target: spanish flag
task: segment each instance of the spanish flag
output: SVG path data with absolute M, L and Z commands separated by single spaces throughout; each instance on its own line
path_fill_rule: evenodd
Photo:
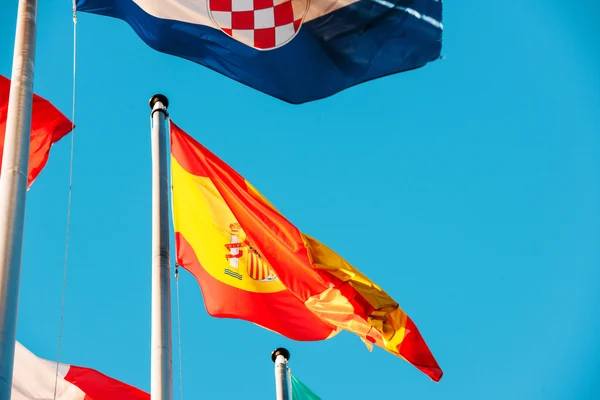
M 170 122 L 172 163 L 173 213 L 178 264 L 193 274 L 199 282 L 209 314 L 218 317 L 238 318 L 250 321 L 295 340 L 322 340 L 332 336 L 342 329 L 355 333 L 368 345 L 372 343 L 404 359 L 436 381 L 441 379 L 443 373 L 414 323 L 391 297 L 359 271 L 330 249 L 315 239 L 301 232 L 269 203 L 249 182 L 172 122 Z

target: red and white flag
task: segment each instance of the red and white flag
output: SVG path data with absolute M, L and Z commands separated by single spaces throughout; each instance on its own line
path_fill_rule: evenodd
M 95 370 L 87 368 L 64 364 L 59 364 L 58 379 L 56 386 L 56 400 L 150 400 L 150 394 L 105 375 Z M 54 393 L 56 378 L 56 362 L 49 361 L 38 357 L 16 341 L 11 400 L 41 400 L 54 399 Z

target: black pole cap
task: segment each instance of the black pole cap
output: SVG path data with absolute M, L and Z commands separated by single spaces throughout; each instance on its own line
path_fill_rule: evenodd
M 152 110 L 157 102 L 161 102 L 164 106 L 166 108 L 168 108 L 169 102 L 166 96 L 165 96 L 161 94 L 154 94 L 156 95 L 152 96 L 149 102 L 150 107 Z
M 283 348 L 277 348 L 272 352 L 271 357 L 272 361 L 275 362 L 278 355 L 282 355 L 286 360 L 289 360 L 290 358 L 290 353 L 287 349 Z

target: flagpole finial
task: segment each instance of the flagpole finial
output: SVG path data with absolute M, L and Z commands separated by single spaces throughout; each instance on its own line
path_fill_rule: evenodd
M 151 109 L 154 109 L 154 105 L 158 102 L 161 102 L 165 108 L 168 108 L 169 104 L 167 97 L 161 94 L 156 94 L 150 98 L 149 104 Z
M 272 352 L 271 357 L 272 361 L 275 362 L 277 358 L 277 356 L 281 355 L 287 360 L 291 359 L 290 358 L 290 353 L 287 349 L 283 348 L 277 348 Z

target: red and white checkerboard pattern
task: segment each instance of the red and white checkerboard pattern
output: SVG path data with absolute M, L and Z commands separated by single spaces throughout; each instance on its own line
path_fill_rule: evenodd
M 275 48 L 284 44 L 294 37 L 299 29 L 307 7 L 306 0 L 208 0 L 209 8 L 213 22 L 221 28 L 228 35 L 246 44 L 259 49 L 266 49 Z

